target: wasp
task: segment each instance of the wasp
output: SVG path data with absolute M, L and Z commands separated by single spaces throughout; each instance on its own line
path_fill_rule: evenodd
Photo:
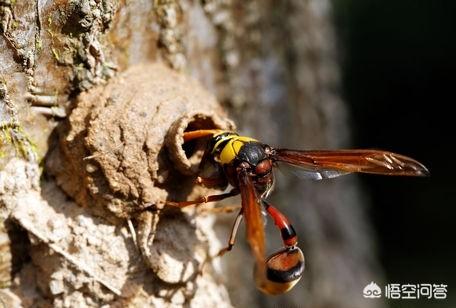
M 317 180 L 331 178 L 354 172 L 398 176 L 426 176 L 430 173 L 423 164 L 409 157 L 387 151 L 363 149 L 347 150 L 299 150 L 277 149 L 250 137 L 242 136 L 235 132 L 210 129 L 183 132 L 184 144 L 200 138 L 207 138 L 207 145 L 200 164 L 200 173 L 207 164 L 215 167 L 216 173 L 210 177 L 198 177 L 196 181 L 204 186 L 225 188 L 230 184 L 233 189 L 223 194 L 205 196 L 196 200 L 179 202 L 166 201 L 170 205 L 180 207 L 217 201 L 240 194 L 242 202 L 241 209 L 234 222 L 227 246 L 218 253 L 219 257 L 234 247 L 237 230 L 243 218 L 245 220 L 247 241 L 255 258 L 254 276 L 257 288 L 267 294 L 275 295 L 284 293 L 293 288 L 303 275 L 305 264 L 304 254 L 298 246 L 297 234 L 287 217 L 266 199 L 274 187 L 274 167 L 282 163 L 302 168 L 312 178 Z M 280 232 L 284 247 L 266 258 L 265 253 L 265 236 L 262 212 L 271 217 Z

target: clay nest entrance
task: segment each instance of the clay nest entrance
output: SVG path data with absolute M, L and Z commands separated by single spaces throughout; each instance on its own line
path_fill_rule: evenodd
M 140 306 L 162 306 L 168 303 L 180 305 L 193 301 L 215 306 L 228 296 L 223 286 L 212 273 L 200 275 L 201 264 L 208 259 L 209 251 L 218 241 L 212 230 L 213 219 L 180 212 L 176 215 L 159 215 L 161 203 L 170 198 L 170 191 L 191 189 L 194 185 L 188 179 L 195 175 L 204 146 L 202 140 L 184 145 L 183 134 L 185 130 L 202 129 L 234 129 L 233 124 L 228 120 L 214 97 L 205 91 L 198 83 L 159 64 L 150 64 L 132 68 L 112 79 L 108 83 L 81 94 L 76 100 L 71 114 L 58 129 L 58 144 L 49 155 L 46 163 L 47 169 L 54 177 L 39 184 L 38 165 L 17 160 L 2 171 L 6 175 L 0 179 L 11 179 L 10 174 L 18 174 L 25 179 L 30 179 L 18 193 L 17 183 L 6 181 L 3 186 L 12 196 L 2 196 L 2 201 L 11 212 L 10 216 L 26 231 L 31 239 L 30 249 L 31 263 L 26 272 L 21 270 L 21 292 L 29 286 L 36 291 L 30 301 L 34 303 L 48 303 L 58 307 L 70 302 L 93 307 L 103 304 L 124 303 L 128 298 Z M 159 210 L 138 212 L 143 204 L 153 204 Z M 127 220 L 132 220 L 136 232 L 127 227 Z M 138 236 L 136 244 L 132 237 Z
M 99 87 L 81 95 L 66 124 L 60 130 L 60 145 L 49 167 L 63 190 L 83 206 L 104 208 L 120 217 L 126 217 L 143 204 L 160 204 L 169 197 L 166 187 L 171 168 L 184 175 L 193 175 L 197 172 L 200 159 L 205 146 L 203 140 L 190 141 L 184 145 L 183 136 L 184 131 L 199 129 L 233 129 L 234 125 L 227 119 L 215 98 L 194 81 L 161 65 L 156 64 L 131 69 L 116 78 L 103 87 Z
M 193 175 L 197 174 L 199 165 L 203 154 L 206 149 L 209 137 L 193 139 L 184 143 L 183 134 L 187 132 L 198 130 L 223 129 L 223 128 L 220 124 L 220 120 L 213 116 L 201 113 L 197 113 L 192 115 L 183 117 L 174 123 L 170 129 L 167 138 L 166 143 L 170 153 L 171 158 L 175 164 L 175 166 L 182 174 L 189 175 Z

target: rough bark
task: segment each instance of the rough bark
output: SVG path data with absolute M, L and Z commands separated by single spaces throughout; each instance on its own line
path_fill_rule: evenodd
M 330 22 L 330 2 L 322 0 L 272 2 L 268 1 L 118 1 L 114 0 L 50 1 L 0 0 L 1 33 L 0 44 L 0 126 L 2 130 L 0 188 L 2 219 L 14 226 L 19 248 L 8 244 L 12 239 L 1 230 L 2 272 L 0 298 L 13 304 L 53 306 L 145 305 L 228 306 L 232 303 L 241 307 L 286 305 L 313 307 L 380 307 L 380 302 L 361 300 L 362 289 L 369 282 L 378 278 L 374 246 L 355 179 L 339 179 L 325 183 L 311 183 L 279 175 L 273 201 L 293 218 L 307 261 L 306 273 L 298 287 L 290 293 L 276 298 L 267 297 L 255 290 L 251 272 L 252 258 L 240 235 L 237 247 L 221 261 L 203 262 L 221 246 L 213 231 L 215 216 L 200 213 L 163 210 L 158 206 L 155 212 L 139 213 L 149 203 L 159 205 L 163 199 L 190 198 L 202 193 L 191 184 L 191 161 L 180 162 L 167 155 L 165 136 L 172 123 L 182 117 L 200 113 L 211 119 L 200 125 L 229 127 L 222 109 L 230 113 L 241 131 L 273 145 L 300 148 L 336 148 L 348 144 L 347 112 L 337 93 L 338 71 L 335 59 L 335 41 Z M 216 225 L 221 242 L 227 237 L 232 218 L 220 215 Z M 127 225 L 128 218 L 138 233 L 138 251 Z M 16 269 L 13 265 L 18 248 L 30 257 L 21 259 Z M 270 243 L 279 243 L 277 232 L 268 226 Z M 183 75 L 196 79 L 206 90 L 198 90 L 200 86 Z M 162 62 L 182 75 L 156 64 Z

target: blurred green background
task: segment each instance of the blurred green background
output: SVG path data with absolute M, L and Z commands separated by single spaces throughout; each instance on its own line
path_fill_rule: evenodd
M 342 67 L 343 95 L 351 110 L 353 141 L 353 146 L 385 149 L 409 155 L 423 162 L 431 170 L 431 177 L 426 179 L 392 178 L 385 181 L 380 177 L 360 176 L 372 200 L 371 217 L 377 232 L 381 261 L 385 271 L 387 283 L 443 283 L 448 285 L 448 299 L 443 301 L 417 300 L 389 300 L 390 307 L 456 307 L 456 252 L 455 248 L 456 228 L 456 151 L 456 113 L 452 110 L 456 103 L 456 1 L 431 1 L 333 0 L 335 20 Z

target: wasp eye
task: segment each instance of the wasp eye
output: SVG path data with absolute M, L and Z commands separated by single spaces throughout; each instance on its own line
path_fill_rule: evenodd
M 258 175 L 263 175 L 267 174 L 271 171 L 272 167 L 272 163 L 271 160 L 267 159 L 265 159 L 258 163 L 256 167 L 255 168 L 255 173 Z

